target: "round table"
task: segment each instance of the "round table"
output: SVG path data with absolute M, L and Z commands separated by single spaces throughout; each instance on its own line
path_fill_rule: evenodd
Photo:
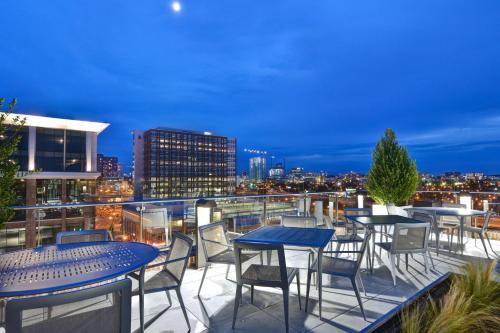
M 406 209 L 409 211 L 415 211 L 432 212 L 439 216 L 453 216 L 457 218 L 460 223 L 460 235 L 459 239 L 461 252 L 463 255 L 463 250 L 464 244 L 463 240 L 464 232 L 465 218 L 470 217 L 470 218 L 483 216 L 487 213 L 484 211 L 475 210 L 463 208 L 443 207 L 414 207 Z
M 9 297 L 31 295 L 42 293 L 48 293 L 87 285 L 112 279 L 136 271 L 158 257 L 159 249 L 143 243 L 131 242 L 92 242 L 90 243 L 77 243 L 40 247 L 0 255 L 0 297 Z

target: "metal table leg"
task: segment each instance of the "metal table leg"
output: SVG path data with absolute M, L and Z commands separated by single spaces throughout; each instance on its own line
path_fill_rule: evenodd
M 460 218 L 460 249 L 462 256 L 463 254 L 463 247 L 464 243 L 463 239 L 464 237 L 464 228 L 465 218 L 466 217 L 462 216 Z
M 322 318 L 322 261 L 323 249 L 319 247 L 318 252 L 318 256 L 317 260 L 318 266 L 317 270 L 318 274 L 317 281 L 318 285 L 319 303 L 319 315 L 320 321 Z
M 371 262 L 370 272 L 373 273 L 374 267 L 375 252 L 376 232 L 375 227 L 373 227 L 372 233 L 371 237 L 372 235 L 371 243 L 372 241 L 371 247 L 372 245 Z

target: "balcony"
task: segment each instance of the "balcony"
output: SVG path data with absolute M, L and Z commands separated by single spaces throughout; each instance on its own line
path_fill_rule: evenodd
M 36 245 L 49 245 L 55 243 L 55 234 L 61 230 L 108 229 L 116 240 L 143 242 L 160 248 L 170 244 L 176 230 L 191 237 L 195 243 L 181 289 L 192 332 L 231 332 L 236 286 L 234 265 L 230 267 L 228 278 L 226 280 L 226 265 L 214 264 L 208 271 L 199 297 L 198 290 L 203 273 L 202 250 L 197 241 L 197 227 L 202 225 L 196 199 L 154 200 L 153 201 L 55 205 L 48 206 L 16 207 L 27 220 L 6 223 L 0 239 L 4 251 L 26 248 L 28 243 Z M 299 268 L 302 293 L 302 310 L 299 309 L 298 291 L 294 282 L 290 285 L 289 316 L 290 332 L 333 332 L 382 331 L 386 322 L 410 301 L 423 295 L 446 279 L 450 273 L 460 272 L 465 263 L 487 263 L 497 258 L 500 248 L 497 232 L 500 224 L 496 218 L 492 218 L 488 232 L 492 246 L 487 245 L 489 260 L 480 241 L 467 236 L 462 250 L 456 236 L 448 252 L 448 233 L 441 234 L 440 241 L 444 245 L 437 256 L 435 247 L 430 247 L 434 265 L 426 274 L 422 255 L 409 256 L 407 270 L 404 255 L 396 271 L 396 286 L 394 286 L 390 269 L 391 263 L 386 251 L 376 248 L 372 273 L 366 260 L 362 261 L 359 272 L 366 292 L 360 292 L 366 317 L 365 321 L 349 279 L 323 275 L 322 316 L 319 316 L 318 291 L 315 285 L 311 286 L 308 312 L 304 311 L 308 261 L 308 254 L 299 248 L 285 248 L 286 266 Z M 317 193 L 212 198 L 210 221 L 224 221 L 228 231 L 244 234 L 263 226 L 279 225 L 282 216 L 316 216 L 320 228 L 328 228 L 323 223 L 323 216 L 330 216 L 337 236 L 345 233 L 344 209 L 373 206 L 370 198 L 357 193 L 329 192 Z M 244 288 L 234 332 L 279 332 L 285 330 L 281 289 L 256 287 L 251 304 L 250 288 Z M 162 309 L 169 305 L 164 293 L 145 295 L 145 321 L 159 315 L 146 332 L 186 332 L 187 328 L 179 301 L 175 293 L 171 293 L 172 304 L 169 310 L 160 315 Z M 442 192 L 420 192 L 412 205 L 440 205 L 444 202 L 460 202 L 460 193 Z M 499 206 L 496 202 L 497 194 L 473 192 L 470 196 L 471 208 L 497 211 Z M 132 331 L 140 330 L 139 297 L 132 297 Z M 484 223 L 482 218 L 467 219 L 466 224 L 480 226 Z M 160 271 L 157 267 L 145 272 L 146 281 Z M 257 255 L 248 263 L 259 263 Z M 138 288 L 138 282 L 133 279 L 133 288 Z M 376 234 L 376 241 L 385 236 Z M 377 232 L 383 229 L 375 227 Z

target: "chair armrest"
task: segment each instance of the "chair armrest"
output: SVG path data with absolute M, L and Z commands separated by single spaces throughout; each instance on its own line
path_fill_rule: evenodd
M 228 248 L 232 248 L 232 246 L 227 244 L 225 244 L 215 241 L 206 239 L 202 239 L 202 242 L 206 242 L 219 245 L 220 246 L 226 247 Z
M 235 239 L 240 236 L 244 234 L 241 233 L 231 232 L 226 232 L 227 237 L 230 243 L 231 241 L 231 244 L 234 240 Z

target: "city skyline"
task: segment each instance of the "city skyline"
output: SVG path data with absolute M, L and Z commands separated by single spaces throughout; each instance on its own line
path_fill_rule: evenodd
M 371 151 L 387 126 L 395 129 L 400 142 L 407 146 L 420 171 L 438 173 L 449 171 L 500 173 L 500 95 L 497 90 L 500 73 L 500 36 L 499 3 L 490 0 L 481 4 L 425 1 L 414 4 L 388 2 L 355 4 L 322 1 L 308 4 L 296 1 L 266 3 L 265 9 L 252 2 L 221 2 L 206 4 L 184 1 L 180 12 L 172 12 L 169 1 L 150 2 L 140 5 L 131 1 L 68 3 L 60 0 L 47 3 L 6 0 L 0 15 L 0 37 L 4 44 L 0 59 L 0 95 L 7 98 L 18 97 L 19 103 L 16 112 L 111 123 L 100 138 L 98 152 L 115 156 L 127 166 L 132 161 L 132 138 L 130 133 L 139 123 L 141 128 L 165 126 L 198 131 L 208 130 L 238 139 L 238 170 L 247 169 L 248 157 L 242 147 L 258 147 L 286 161 L 287 169 L 296 166 L 335 173 L 351 171 L 367 172 L 371 161 Z M 29 28 L 23 23 L 30 20 Z

